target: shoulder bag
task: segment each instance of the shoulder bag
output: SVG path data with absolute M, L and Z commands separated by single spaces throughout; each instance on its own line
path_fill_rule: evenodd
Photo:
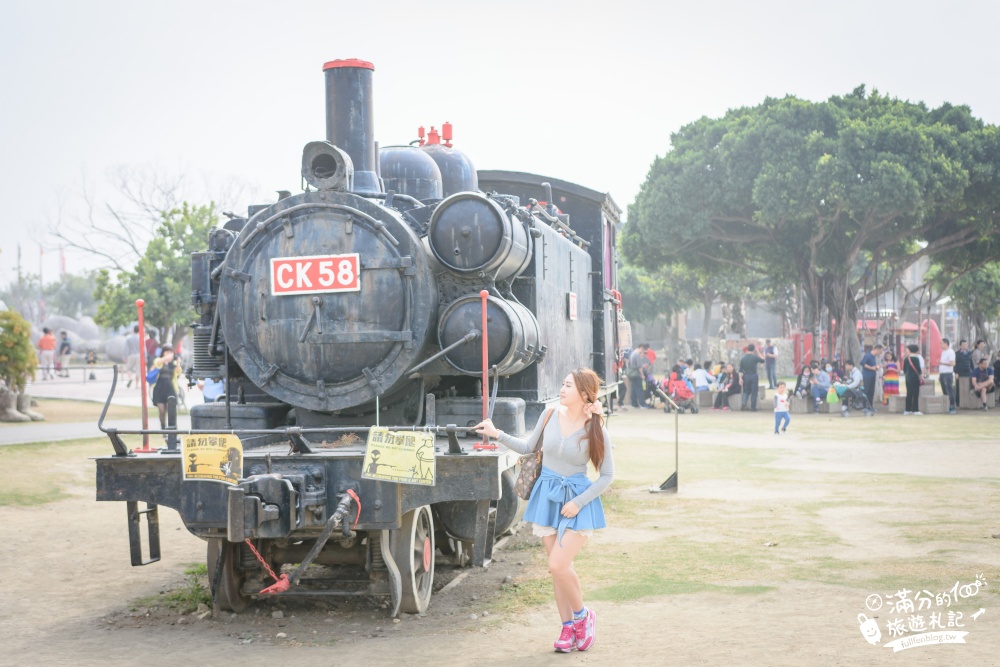
M 913 362 L 912 357 L 907 356 L 907 360 L 911 367 L 918 376 L 919 382 L 919 386 L 923 386 L 925 384 L 925 380 L 920 370 L 918 370 Z
M 529 499 L 532 489 L 540 474 L 542 466 L 542 447 L 545 428 L 555 409 L 549 409 L 544 419 L 541 431 L 532 452 L 520 457 L 520 471 L 514 485 L 514 491 L 516 495 L 525 500 Z

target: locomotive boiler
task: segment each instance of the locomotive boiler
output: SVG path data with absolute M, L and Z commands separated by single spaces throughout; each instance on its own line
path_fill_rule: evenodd
M 370 594 L 390 596 L 394 613 L 424 611 L 430 599 L 437 550 L 461 564 L 465 553 L 475 566 L 488 564 L 494 540 L 516 522 L 520 504 L 512 491 L 516 456 L 504 449 L 474 448 L 475 434 L 466 429 L 481 420 L 484 400 L 498 428 L 519 435 L 555 400 L 564 375 L 575 366 L 593 367 L 613 391 L 618 354 L 615 237 L 620 211 L 609 195 L 555 179 L 519 172 L 477 171 L 468 157 L 451 146 L 451 125 L 420 134 L 419 144 L 379 148 L 374 140 L 373 65 L 356 59 L 326 62 L 326 140 L 307 143 L 302 154 L 303 191 L 268 205 L 255 205 L 212 232 L 208 250 L 192 255 L 192 300 L 200 319 L 193 326 L 193 358 L 189 377 L 226 379 L 226 399 L 191 408 L 191 435 L 236 433 L 244 451 L 234 483 L 183 479 L 179 458 L 130 452 L 120 437 L 127 432 L 108 429 L 116 454 L 97 460 L 97 498 L 127 502 L 133 564 L 145 564 L 138 524 L 145 518 L 153 544 L 158 505 L 176 508 L 189 531 L 205 539 L 216 607 L 238 611 L 278 578 L 277 594 Z M 434 486 L 384 482 L 363 475 L 365 438 L 372 426 L 436 434 Z

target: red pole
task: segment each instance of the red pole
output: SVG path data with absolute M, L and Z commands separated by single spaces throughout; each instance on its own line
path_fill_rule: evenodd
M 482 307 L 482 418 L 485 422 L 488 416 L 488 401 L 489 389 L 488 366 L 488 342 L 487 319 L 487 307 L 489 292 L 483 289 L 480 293 Z M 472 448 L 476 450 L 483 449 L 496 449 L 498 445 L 489 443 L 489 438 L 484 436 L 482 442 L 476 443 Z
M 135 302 L 138 310 L 138 320 L 140 351 L 140 384 L 142 407 L 142 427 L 144 431 L 148 429 L 148 395 L 146 381 L 145 329 L 144 328 L 144 317 L 143 312 L 144 300 L 139 299 Z M 146 453 L 150 453 L 158 450 L 149 447 L 149 435 L 144 433 L 143 438 L 143 445 L 141 449 L 136 449 L 135 452 Z
M 488 396 L 489 392 L 488 375 L 488 345 L 487 322 L 487 302 L 489 294 L 488 290 L 481 290 L 480 295 L 482 302 L 482 419 L 485 420 L 488 415 Z

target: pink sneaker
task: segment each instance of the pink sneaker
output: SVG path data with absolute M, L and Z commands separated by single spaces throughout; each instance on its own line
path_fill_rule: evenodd
M 575 635 L 577 650 L 582 651 L 588 650 L 594 642 L 596 637 L 596 612 L 588 608 L 588 615 L 583 619 L 574 621 L 573 627 Z
M 576 635 L 574 625 L 563 625 L 559 639 L 554 644 L 554 649 L 559 652 L 569 653 L 576 647 Z

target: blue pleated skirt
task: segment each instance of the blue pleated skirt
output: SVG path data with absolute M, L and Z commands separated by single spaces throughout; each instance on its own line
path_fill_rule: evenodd
M 601 500 L 599 496 L 582 507 L 577 515 L 570 520 L 559 513 L 565 504 L 589 488 L 592 483 L 582 472 L 566 478 L 543 466 L 542 470 L 529 498 L 523 520 L 543 526 L 557 528 L 560 541 L 565 529 L 577 531 L 600 529 L 607 526 Z

